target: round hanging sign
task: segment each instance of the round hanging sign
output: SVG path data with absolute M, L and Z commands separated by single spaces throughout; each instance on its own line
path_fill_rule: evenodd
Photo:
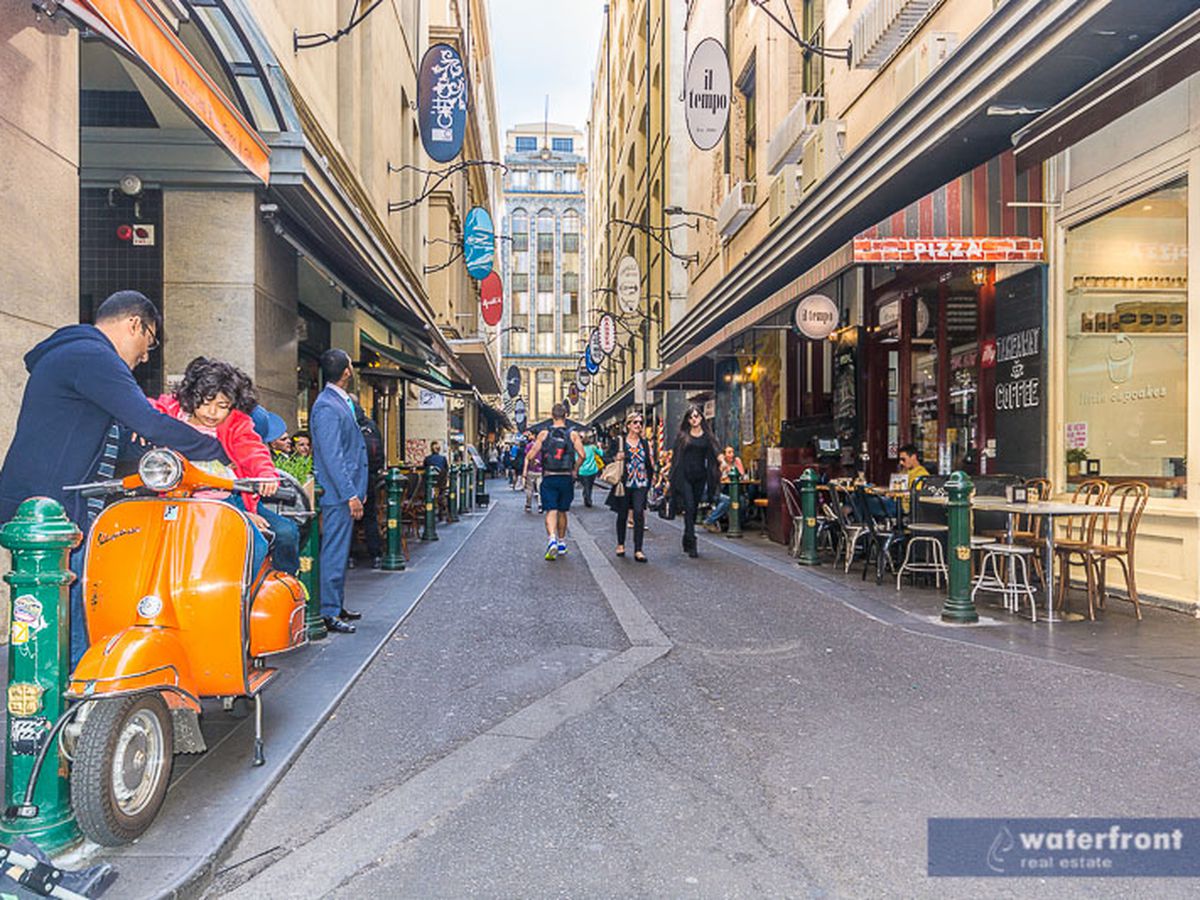
M 793 323 L 796 330 L 804 336 L 813 340 L 822 340 L 828 337 L 838 326 L 840 314 L 837 304 L 829 297 L 819 294 L 812 294 L 802 299 L 795 308 Z
M 611 354 L 616 347 L 617 339 L 615 318 L 610 314 L 606 313 L 600 318 L 598 326 L 599 344 L 600 348 L 606 355 Z
M 640 268 L 636 260 L 628 255 L 621 258 L 617 266 L 616 281 L 616 291 L 619 303 L 623 311 L 630 315 L 637 312 L 640 300 L 641 278 Z
M 585 383 L 577 377 L 577 379 L 574 383 L 581 395 L 586 392 L 587 384 Z
M 510 398 L 515 398 L 519 395 L 521 386 L 521 376 L 519 368 L 512 364 L 506 371 L 506 390 Z
M 430 158 L 441 163 L 449 162 L 459 155 L 462 149 L 466 128 L 468 101 L 468 81 L 465 67 L 457 49 L 445 43 L 438 43 L 429 47 L 422 59 L 418 81 L 418 117 L 420 134 L 425 151 Z
M 575 383 L 571 383 L 568 387 L 568 392 L 567 397 L 569 402 L 573 405 L 578 404 L 580 395 L 578 385 Z
M 468 213 L 465 219 L 463 235 L 464 258 L 468 274 L 476 280 L 483 280 L 493 271 L 495 252 L 495 236 L 493 222 L 488 212 L 481 207 L 474 207 Z
M 481 314 L 485 323 L 490 326 L 497 326 L 501 320 L 503 312 L 503 287 L 501 279 L 498 273 L 492 272 L 480 283 L 480 300 Z
M 599 327 L 593 329 L 588 339 L 587 348 L 590 351 L 593 361 L 598 365 L 606 355 L 600 345 Z
M 599 370 L 600 364 L 593 356 L 591 343 L 585 349 L 583 363 L 586 370 L 589 375 L 594 374 Z
M 577 374 L 577 383 L 580 383 L 581 389 L 586 389 L 590 384 L 592 375 L 585 371 L 579 371 Z
M 728 126 L 731 104 L 732 79 L 725 47 L 716 38 L 706 38 L 697 45 L 690 59 L 685 78 L 685 118 L 689 135 L 694 145 L 702 151 L 711 150 L 721 142 Z

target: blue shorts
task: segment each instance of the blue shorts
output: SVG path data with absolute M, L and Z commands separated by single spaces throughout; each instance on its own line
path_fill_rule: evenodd
M 543 512 L 556 511 L 565 512 L 569 510 L 574 496 L 574 480 L 571 474 L 543 474 L 540 489 L 540 496 Z

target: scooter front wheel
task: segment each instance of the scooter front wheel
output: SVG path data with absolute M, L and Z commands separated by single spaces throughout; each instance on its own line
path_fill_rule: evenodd
M 72 805 L 81 829 L 90 840 L 105 846 L 116 846 L 131 842 L 145 832 L 159 811 L 168 787 L 173 759 L 173 726 L 169 710 L 159 694 L 142 694 L 97 701 L 84 722 L 77 743 L 70 781 Z

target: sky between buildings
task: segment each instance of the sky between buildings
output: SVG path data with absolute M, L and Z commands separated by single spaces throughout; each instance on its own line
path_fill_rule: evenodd
M 585 128 L 589 109 L 592 72 L 604 23 L 603 0 L 489 0 L 493 51 L 501 133 L 516 124 L 542 121 L 545 111 L 545 97 L 550 94 L 549 121 Z

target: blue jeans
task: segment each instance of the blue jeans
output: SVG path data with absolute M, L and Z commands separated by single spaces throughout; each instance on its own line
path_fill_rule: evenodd
M 724 493 L 719 496 L 718 501 L 709 515 L 704 521 L 706 525 L 714 525 L 718 523 L 723 516 L 727 513 L 731 506 L 731 499 L 729 495 Z
M 260 505 L 258 512 L 267 521 L 275 535 L 272 554 L 274 568 L 295 575 L 299 568 L 299 527 L 296 522 Z

